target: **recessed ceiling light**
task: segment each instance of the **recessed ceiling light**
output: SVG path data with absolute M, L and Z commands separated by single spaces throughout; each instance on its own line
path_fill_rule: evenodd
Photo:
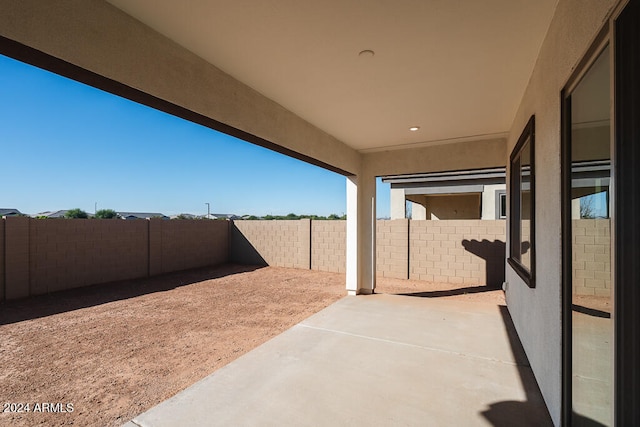
M 373 57 L 375 54 L 376 53 L 372 50 L 363 50 L 359 52 L 359 56 L 362 57 L 367 57 L 365 58 Z
M 409 128 L 410 131 L 415 132 L 419 130 L 421 128 L 418 126 L 414 126 Z

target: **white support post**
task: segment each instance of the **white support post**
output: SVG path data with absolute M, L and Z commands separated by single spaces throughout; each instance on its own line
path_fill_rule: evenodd
M 401 219 L 405 219 L 405 205 L 406 201 L 405 196 L 405 192 L 403 188 L 390 188 L 390 216 L 391 220 Z
M 427 216 L 426 207 L 419 203 L 413 202 L 412 203 L 412 214 L 411 219 L 416 220 L 426 220 Z
M 367 294 L 373 293 L 375 288 L 375 194 L 375 178 L 365 179 L 353 176 L 346 179 L 347 206 L 346 255 L 346 287 L 348 295 Z

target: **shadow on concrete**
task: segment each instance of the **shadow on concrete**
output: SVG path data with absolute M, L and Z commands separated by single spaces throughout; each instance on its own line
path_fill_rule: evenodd
M 572 412 L 572 422 L 574 426 L 579 427 L 607 427 L 603 424 L 590 418 L 584 416 L 575 412 Z
M 588 315 L 595 317 L 604 318 L 611 318 L 611 313 L 593 308 L 586 307 L 581 305 L 572 304 L 571 306 L 573 311 Z
M 472 286 L 470 287 L 458 288 L 449 290 L 427 291 L 408 293 L 399 293 L 398 295 L 408 296 L 413 297 L 430 298 L 447 297 L 459 295 L 479 293 L 493 291 L 499 289 L 498 287 L 482 286 Z
M 503 401 L 490 404 L 488 409 L 481 412 L 485 419 L 495 427 L 510 427 L 514 425 L 527 426 L 554 426 L 532 371 L 525 352 L 520 341 L 510 315 L 506 306 L 499 306 L 500 311 L 508 336 L 509 341 L 516 364 L 523 388 L 526 394 L 526 401 Z
M 506 243 L 502 241 L 498 240 L 491 241 L 484 239 L 482 241 L 466 239 L 462 241 L 462 246 L 469 252 L 485 260 L 486 264 L 486 279 L 485 283 L 489 286 L 500 287 L 505 280 L 505 265 Z
M 230 229 L 229 258 L 230 262 L 246 265 L 266 266 L 269 265 L 252 244 L 237 227 L 233 222 Z
M 147 294 L 166 291 L 180 287 L 208 280 L 256 270 L 263 266 L 250 266 L 230 264 L 202 268 L 177 272 L 146 278 L 106 283 L 61 291 L 43 295 L 33 296 L 28 298 L 0 303 L 0 325 L 4 325 L 38 318 L 126 299 L 133 298 Z

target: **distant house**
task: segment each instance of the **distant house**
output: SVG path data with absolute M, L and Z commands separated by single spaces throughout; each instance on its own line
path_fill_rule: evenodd
M 391 185 L 390 204 L 391 219 L 405 218 L 406 212 L 405 206 L 407 201 L 411 202 L 412 219 L 428 219 L 432 220 L 459 219 L 506 219 L 506 200 L 505 167 L 496 168 L 404 175 L 383 176 L 381 181 Z
M 169 217 L 161 213 L 155 213 L 133 212 L 117 212 L 118 216 L 122 219 L 129 220 L 141 219 L 160 218 L 164 220 L 169 220 Z
M 210 218 L 213 219 L 220 219 L 235 220 L 240 219 L 240 216 L 233 214 L 210 214 Z
M 0 217 L 7 216 L 18 216 L 25 215 L 19 211 L 20 210 L 9 208 L 0 208 Z
M 60 210 L 56 211 L 45 211 L 34 215 L 32 216 L 37 217 L 44 218 L 42 217 L 49 218 L 64 218 L 68 210 Z
M 197 215 L 186 213 L 180 213 L 182 214 L 173 215 L 169 218 L 172 219 L 184 219 L 193 220 L 206 219 L 206 215 Z

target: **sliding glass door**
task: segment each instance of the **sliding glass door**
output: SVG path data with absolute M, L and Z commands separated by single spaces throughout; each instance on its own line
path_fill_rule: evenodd
M 571 392 L 571 426 L 607 426 L 613 423 L 613 359 L 614 351 L 613 298 L 611 225 L 611 154 L 612 150 L 611 125 L 611 55 L 609 45 L 604 45 L 595 53 L 582 74 L 564 95 L 565 172 L 565 231 L 563 235 L 565 251 L 565 312 L 568 337 L 568 368 L 571 373 L 568 388 Z

